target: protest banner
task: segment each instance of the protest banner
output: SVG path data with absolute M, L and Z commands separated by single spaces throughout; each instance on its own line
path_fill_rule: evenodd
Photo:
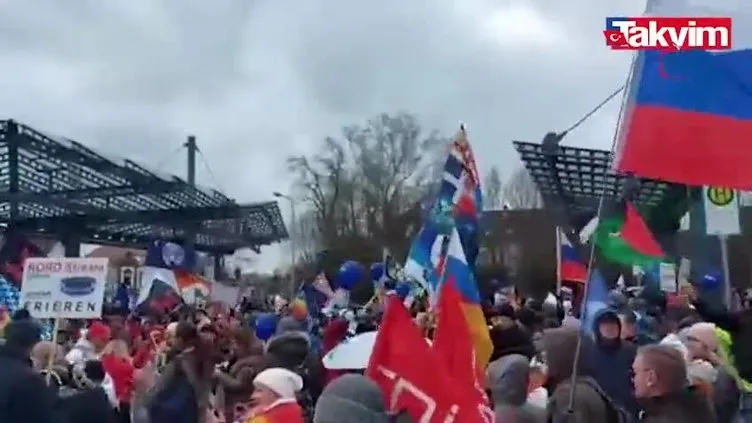
M 106 279 L 108 268 L 108 258 L 68 258 L 40 257 L 38 258 L 27 258 L 24 263 L 20 300 L 21 307 L 27 309 L 32 317 L 42 319 L 54 319 L 52 340 L 53 348 L 57 345 L 57 337 L 61 319 L 67 318 L 76 319 L 96 319 L 101 318 L 104 299 Z M 46 383 L 51 384 L 51 370 L 56 354 L 54 348 L 46 365 Z
M 62 318 L 81 319 L 97 319 L 101 317 L 104 298 L 105 286 L 108 264 L 108 258 L 46 258 L 28 258 L 24 264 L 23 280 L 20 295 L 20 305 L 28 310 L 32 317 L 42 319 L 58 319 Z

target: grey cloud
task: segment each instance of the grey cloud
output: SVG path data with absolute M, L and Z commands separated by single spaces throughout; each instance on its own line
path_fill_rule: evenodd
M 427 127 L 452 132 L 460 122 L 466 122 L 482 170 L 495 165 L 508 172 L 520 164 L 510 142 L 513 138 L 538 140 L 546 130 L 565 128 L 625 80 L 629 56 L 606 50 L 601 33 L 606 15 L 637 15 L 645 5 L 626 0 L 508 0 L 356 1 L 334 0 L 147 0 L 115 1 L 79 0 L 4 1 L 0 24 L 0 114 L 88 144 L 104 152 L 135 158 L 156 166 L 190 134 L 196 134 L 221 188 L 244 201 L 269 199 L 271 190 L 283 190 L 291 184 L 283 160 L 290 153 L 311 151 L 323 135 L 336 133 L 340 125 L 357 122 L 379 112 L 410 111 L 420 116 Z M 566 141 L 571 144 L 608 148 L 619 104 L 612 104 Z M 184 173 L 184 157 L 170 160 L 161 171 Z M 204 169 L 199 177 L 207 186 L 214 183 Z

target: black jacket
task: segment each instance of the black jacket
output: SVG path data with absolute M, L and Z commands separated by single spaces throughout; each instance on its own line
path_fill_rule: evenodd
M 697 312 L 701 315 L 703 319 L 713 323 L 730 334 L 732 342 L 731 351 L 734 361 L 734 366 L 738 372 L 740 377 L 748 382 L 752 382 L 752 310 L 745 310 L 735 313 L 730 313 L 724 310 L 718 310 L 714 308 L 702 301 L 698 301 L 694 303 Z
M 716 423 L 716 419 L 709 400 L 699 393 L 690 389 L 679 393 L 661 397 L 645 399 L 640 400 L 643 411 L 640 421 L 644 423 Z
M 115 423 L 117 417 L 104 391 L 101 387 L 82 390 L 61 400 L 61 410 L 67 419 L 66 421 L 72 423 Z
M 632 416 L 636 417 L 639 411 L 634 395 L 632 382 L 629 376 L 631 367 L 636 355 L 637 347 L 631 343 L 624 342 L 619 339 L 609 340 L 602 339 L 597 328 L 601 320 L 612 314 L 611 318 L 617 319 L 613 312 L 607 310 L 595 316 L 593 320 L 595 337 L 594 342 L 583 345 L 582 352 L 585 359 L 586 373 L 595 379 L 600 386 L 615 404 L 624 409 Z
M 198 358 L 194 351 L 185 351 L 172 358 L 158 378 L 156 384 L 150 392 L 146 400 L 150 421 L 164 423 L 197 423 L 202 421 L 201 416 L 206 414 L 208 397 L 208 385 L 202 376 L 198 374 Z
M 45 384 L 43 378 L 33 370 L 27 354 L 8 345 L 1 345 L 0 350 L 0 395 L 0 422 L 17 423 L 58 423 L 60 420 L 56 414 L 56 404 L 55 397 Z

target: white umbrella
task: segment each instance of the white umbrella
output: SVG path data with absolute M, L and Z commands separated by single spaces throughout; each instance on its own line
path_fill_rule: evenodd
M 333 370 L 355 370 L 364 369 L 367 367 L 376 338 L 377 331 L 363 333 L 349 338 L 340 343 L 324 356 L 322 361 L 325 368 Z
M 324 357 L 322 361 L 325 368 L 332 370 L 357 370 L 366 369 L 375 343 L 377 332 L 373 331 L 356 335 L 346 339 L 335 347 L 328 353 Z M 431 341 L 426 338 L 426 342 L 431 346 Z

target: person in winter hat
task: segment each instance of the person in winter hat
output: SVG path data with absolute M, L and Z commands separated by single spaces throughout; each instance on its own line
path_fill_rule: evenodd
M 54 423 L 59 420 L 55 415 L 55 397 L 53 392 L 46 387 L 43 377 L 33 370 L 30 355 L 31 349 L 39 341 L 41 334 L 41 328 L 30 320 L 23 320 L 10 322 L 5 329 L 6 344 L 0 346 L 0 371 L 4 375 L 0 380 L 0 422 Z
M 615 404 L 629 412 L 635 418 L 639 412 L 639 407 L 634 397 L 632 386 L 628 377 L 614 377 L 614 375 L 628 375 L 636 353 L 636 346 L 621 339 L 621 321 L 617 313 L 609 308 L 594 314 L 592 330 L 594 337 L 594 342 L 582 350 L 588 368 L 586 373 L 591 376 Z
M 486 372 L 487 387 L 491 392 L 497 422 L 507 421 L 519 423 L 542 423 L 545 419 L 545 412 L 543 408 L 539 408 L 527 403 L 530 371 L 530 362 L 525 356 L 518 354 L 510 354 L 491 362 Z
M 303 410 L 298 404 L 296 398 L 298 393 L 303 387 L 303 380 L 298 374 L 286 369 L 277 367 L 264 370 L 257 375 L 253 381 L 254 389 L 251 399 L 252 408 L 240 421 L 244 423 L 303 423 Z
M 383 393 L 376 383 L 364 376 L 356 374 L 346 374 L 330 382 L 324 390 L 316 405 L 314 414 L 313 423 L 345 423 L 358 422 L 381 423 L 409 423 L 413 420 L 405 413 L 401 413 L 395 416 L 390 415 L 385 404 Z
M 285 368 L 302 376 L 305 388 L 304 397 L 300 399 L 301 405 L 310 413 L 323 388 L 325 370 L 321 362 L 321 357 L 313 351 L 310 336 L 306 331 L 305 323 L 286 316 L 279 320 L 276 334 L 267 341 L 265 348 L 265 356 L 270 367 L 278 367 Z
M 600 423 L 608 421 L 610 403 L 602 395 L 596 381 L 585 373 L 587 368 L 584 355 L 577 356 L 576 351 L 579 339 L 582 343 L 581 348 L 591 348 L 591 339 L 586 337 L 580 338 L 579 329 L 566 327 L 546 330 L 542 342 L 543 355 L 546 359 L 549 390 L 550 394 L 547 410 L 547 421 L 559 422 L 564 421 L 571 423 Z M 577 400 L 577 406 L 570 413 L 569 406 L 569 400 L 574 389 L 574 396 Z M 574 379 L 573 371 L 576 367 L 578 376 Z

